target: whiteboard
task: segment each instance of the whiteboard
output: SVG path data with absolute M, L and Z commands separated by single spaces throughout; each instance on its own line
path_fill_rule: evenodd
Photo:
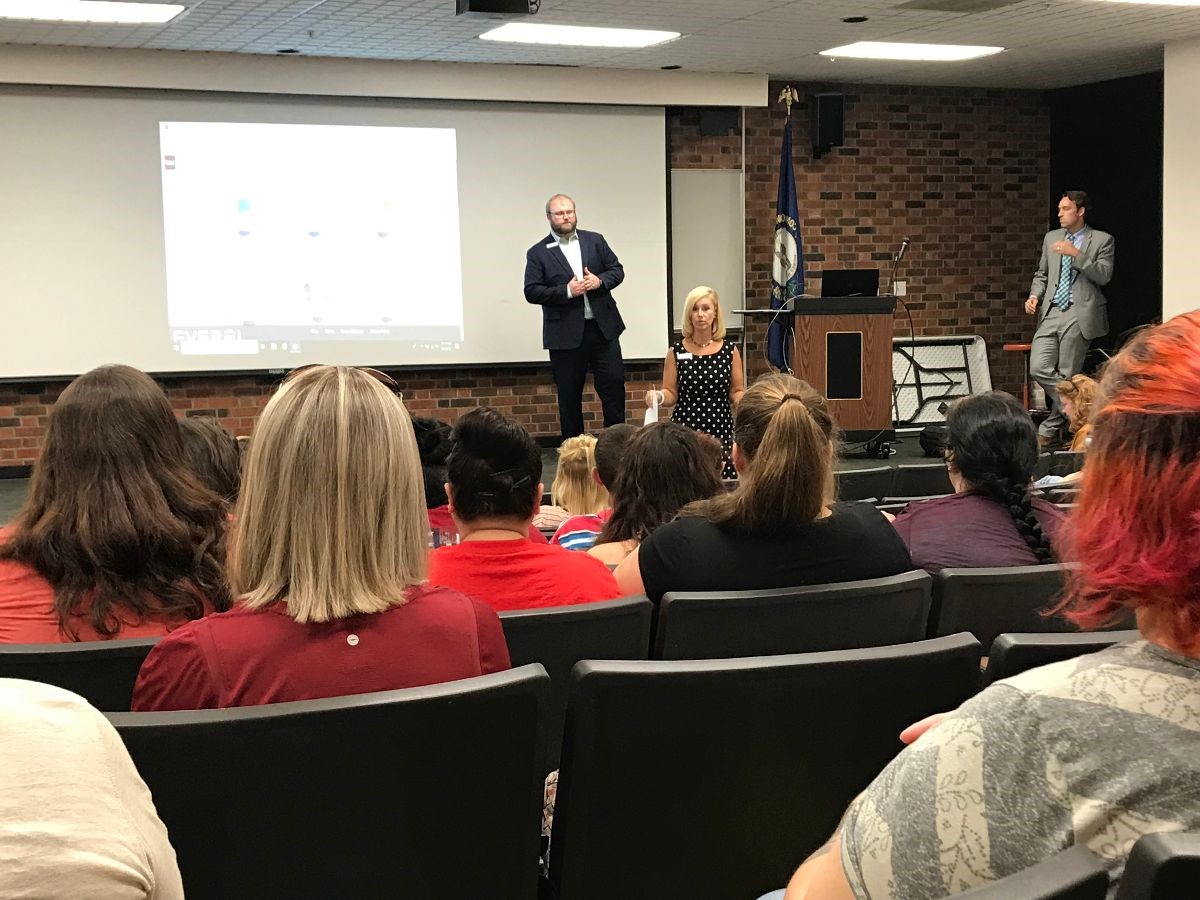
M 671 173 L 672 245 L 672 304 L 673 326 L 679 328 L 686 295 L 697 285 L 708 285 L 717 291 L 725 317 L 726 327 L 741 327 L 741 316 L 730 316 L 728 310 L 744 308 L 745 286 L 744 176 L 741 170 L 672 169 Z

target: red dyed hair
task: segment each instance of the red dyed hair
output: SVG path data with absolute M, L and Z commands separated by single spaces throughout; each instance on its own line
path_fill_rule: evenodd
M 1079 505 L 1068 530 L 1069 558 L 1079 560 L 1081 569 L 1070 585 L 1064 609 L 1070 619 L 1087 628 L 1114 622 L 1126 609 L 1152 609 L 1180 646 L 1193 645 L 1200 637 L 1200 315 L 1199 311 L 1179 316 L 1158 327 L 1143 331 L 1107 365 L 1101 384 L 1092 440 L 1083 474 Z

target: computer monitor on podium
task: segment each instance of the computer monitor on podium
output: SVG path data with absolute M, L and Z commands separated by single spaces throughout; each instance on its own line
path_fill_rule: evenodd
M 878 269 L 845 269 L 843 270 L 826 270 L 822 272 L 821 297 L 873 297 L 878 295 L 880 274 Z

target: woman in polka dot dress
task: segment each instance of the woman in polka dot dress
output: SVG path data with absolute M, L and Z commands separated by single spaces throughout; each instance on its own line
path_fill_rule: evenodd
M 711 287 L 698 286 L 689 293 L 685 302 L 682 325 L 683 338 L 672 345 L 665 357 L 662 390 L 646 392 L 646 405 L 651 407 L 656 399 L 660 404 L 674 405 L 672 419 L 696 430 L 719 438 L 724 450 L 724 478 L 736 478 L 730 458 L 733 435 L 733 410 L 744 392 L 744 376 L 741 358 L 737 347 L 724 340 L 725 329 L 718 295 Z

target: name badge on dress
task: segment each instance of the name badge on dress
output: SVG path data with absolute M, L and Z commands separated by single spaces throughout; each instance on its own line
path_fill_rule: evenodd
M 676 354 L 676 359 L 680 361 L 693 360 L 693 354 L 689 352 L 681 352 Z

